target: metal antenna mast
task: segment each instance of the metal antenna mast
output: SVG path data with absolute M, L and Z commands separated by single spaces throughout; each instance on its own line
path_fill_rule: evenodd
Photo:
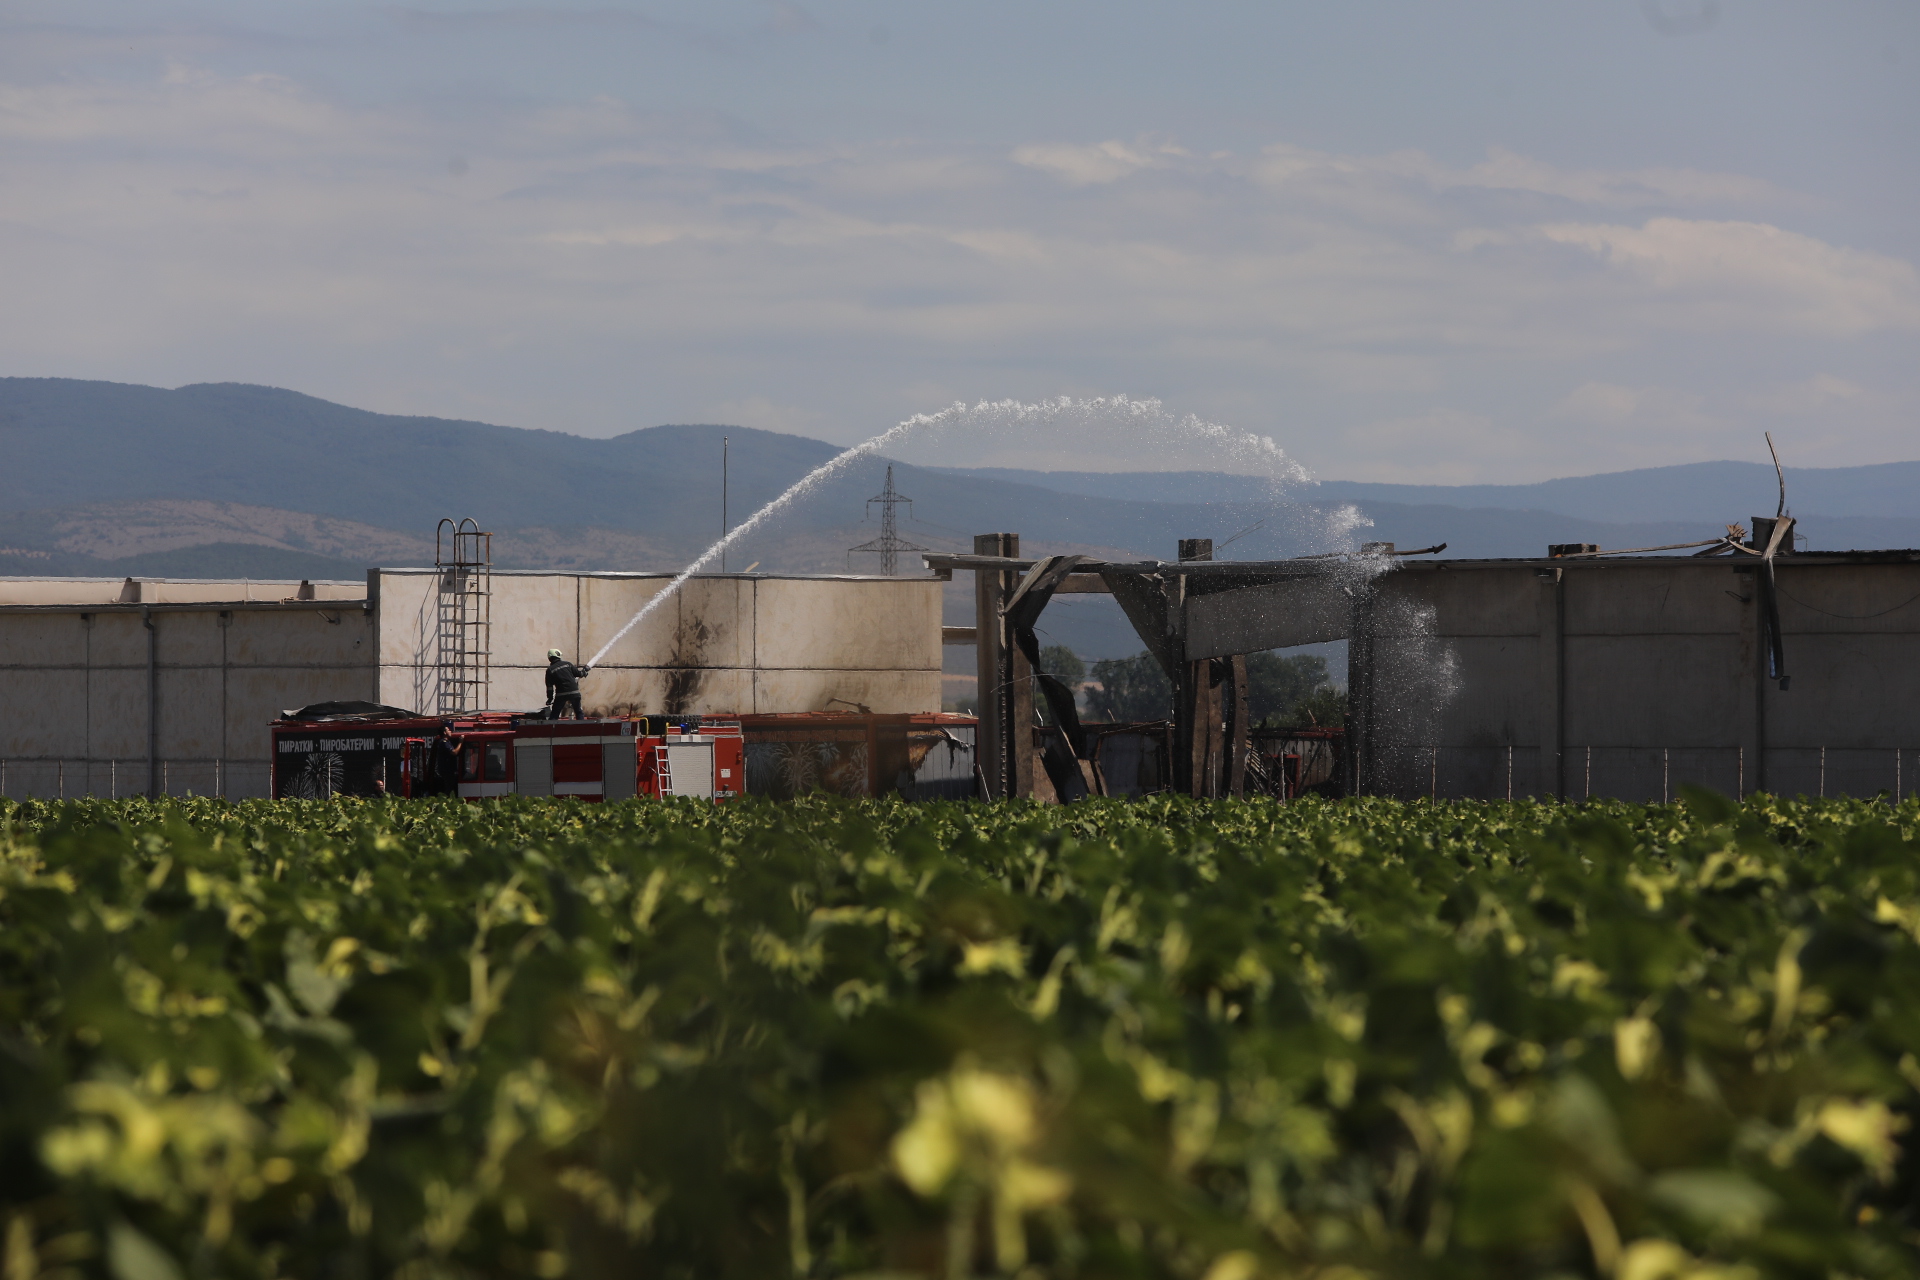
M 925 551 L 929 549 L 901 540 L 897 535 L 895 508 L 903 503 L 911 509 L 912 500 L 896 493 L 893 480 L 893 466 L 888 464 L 883 492 L 867 501 L 868 513 L 874 503 L 882 505 L 881 537 L 848 549 L 848 562 L 851 569 L 851 555 L 858 553 L 875 553 L 881 555 L 881 574 L 892 577 L 896 572 L 898 552 Z

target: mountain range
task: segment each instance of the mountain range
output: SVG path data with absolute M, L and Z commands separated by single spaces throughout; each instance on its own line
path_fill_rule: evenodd
M 1722 461 L 1678 465 L 1508 485 L 1411 485 L 1328 480 L 1312 485 L 1310 501 L 1353 502 L 1369 509 L 1377 505 L 1519 510 L 1610 522 L 1651 522 L 1728 519 L 1724 512 L 1771 515 L 1778 498 L 1778 480 L 1771 463 Z M 1920 519 L 1920 461 L 1837 468 L 1785 468 L 1790 506 L 1812 517 Z M 945 470 L 1086 495 L 1131 500 L 1194 502 L 1257 498 L 1269 488 L 1264 478 L 1195 471 L 1156 473 L 1047 472 L 999 468 Z
M 721 437 L 729 438 L 727 510 L 735 525 L 841 450 L 821 440 L 726 425 L 661 425 L 602 440 L 478 422 L 375 414 L 282 389 L 240 384 L 196 384 L 175 389 L 51 378 L 0 378 L 0 574 L 357 578 L 369 564 L 431 563 L 435 520 L 472 515 L 493 531 L 495 564 L 509 568 L 679 569 L 721 533 Z M 1778 497 L 1772 466 L 1753 462 L 1703 463 L 1513 485 L 1427 486 L 1328 481 L 1276 491 L 1266 479 L 1197 471 L 1115 473 L 929 468 L 868 456 L 844 468 L 729 551 L 729 567 L 813 572 L 878 571 L 846 549 L 879 533 L 868 509 L 892 464 L 896 488 L 914 501 L 901 515 L 901 537 L 925 549 L 969 550 L 973 532 L 1018 530 L 1030 550 L 1170 558 L 1179 537 L 1214 537 L 1223 555 L 1253 559 L 1335 549 L 1355 537 L 1415 547 L 1447 542 L 1449 556 L 1539 556 L 1551 541 L 1633 548 L 1714 537 L 1727 523 L 1773 512 Z M 1920 545 L 1920 461 L 1863 467 L 1787 469 L 1788 498 L 1813 549 Z M 1055 637 L 1096 658 L 1139 647 L 1116 612 L 1087 597 L 1059 613 Z M 957 582 L 949 610 L 964 621 L 969 593 Z M 899 572 L 917 571 L 917 556 L 905 554 Z

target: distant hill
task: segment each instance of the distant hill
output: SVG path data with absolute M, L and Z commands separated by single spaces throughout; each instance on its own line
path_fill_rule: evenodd
M 730 509 L 736 522 L 839 450 L 826 442 L 748 428 L 705 425 L 661 426 L 601 439 L 466 421 L 369 413 L 286 390 L 239 384 L 200 384 L 174 389 L 60 379 L 0 378 L 0 514 L 160 500 L 240 504 L 359 522 L 418 541 L 441 515 L 476 515 L 494 529 L 616 529 L 644 535 L 666 562 L 704 547 L 720 528 L 720 436 L 732 437 Z M 1264 518 L 1266 525 L 1233 545 L 1236 557 L 1322 549 L 1321 509 L 1352 501 L 1374 518 L 1373 537 L 1413 544 L 1447 541 L 1453 554 L 1537 555 L 1547 542 L 1589 540 L 1630 546 L 1709 535 L 1725 523 L 1772 511 L 1775 481 L 1768 466 L 1726 461 L 1507 486 L 1407 486 L 1335 481 L 1295 488 L 1277 509 L 1263 480 L 1201 472 L 1111 474 L 896 466 L 896 483 L 915 500 L 915 541 L 964 545 L 973 531 L 1016 530 L 1033 539 L 1121 547 L 1165 557 L 1180 536 L 1227 537 Z M 1920 542 L 1920 462 L 1789 472 L 1790 503 L 1827 546 Z M 885 459 L 866 459 L 814 493 L 781 531 L 840 527 L 856 522 L 879 485 Z
M 373 414 L 272 387 L 206 383 L 173 390 L 76 380 L 0 378 L 0 446 L 10 463 L 0 474 L 0 511 L 16 513 L 154 500 L 209 500 L 316 514 L 429 535 L 438 517 L 474 515 L 494 530 L 536 526 L 622 529 L 657 537 L 671 557 L 691 555 L 720 534 L 721 435 L 731 436 L 730 507 L 736 523 L 841 450 L 825 442 L 733 426 L 661 426 L 602 440 L 465 421 Z M 1170 546 L 1192 522 L 1158 504 L 1064 495 L 1003 481 L 944 475 L 902 465 L 897 471 L 931 529 L 950 520 L 949 542 L 964 541 L 972 530 L 1020 529 L 1032 537 L 1142 547 Z M 865 459 L 818 489 L 782 530 L 843 526 L 859 519 L 881 483 L 886 459 Z M 741 549 L 772 560 L 778 546 Z M 1100 535 L 1117 528 L 1127 535 L 1121 543 Z
M 121 557 L 97 557 L 65 552 L 0 547 L 0 575 L 38 577 L 220 578 L 224 579 L 364 581 L 366 568 L 360 563 L 246 543 L 209 543 L 187 548 Z
M 1720 461 L 1652 468 L 1513 485 L 1408 485 L 1329 480 L 1295 490 L 1305 500 L 1318 503 L 1352 501 L 1370 509 L 1375 504 L 1519 510 L 1619 523 L 1678 520 L 1745 521 L 1754 515 L 1772 515 L 1778 501 L 1778 481 L 1770 463 Z M 1861 517 L 1920 520 L 1920 461 L 1840 468 L 1784 467 L 1790 509 L 1804 517 Z M 1208 472 L 1120 473 L 1037 471 L 1005 468 L 942 468 L 949 473 L 996 479 L 1089 496 L 1177 503 L 1226 499 L 1256 499 L 1270 490 L 1266 479 Z
M 495 562 L 503 567 L 676 570 L 720 534 L 720 437 L 731 437 L 729 511 L 736 524 L 840 450 L 826 442 L 761 430 L 713 425 L 657 426 L 602 440 L 460 420 L 373 414 L 278 388 L 208 383 L 173 389 L 59 379 L 2 378 L 0 390 L 0 573 L 357 578 L 369 565 L 430 562 L 435 521 L 472 514 L 495 532 Z M 1180 537 L 1214 537 L 1223 557 L 1255 560 L 1340 547 L 1329 512 L 1351 502 L 1373 521 L 1358 536 L 1411 548 L 1445 542 L 1451 557 L 1539 556 L 1550 542 L 1586 541 L 1617 549 L 1698 540 L 1774 507 L 1772 468 L 1726 461 L 1507 486 L 1409 486 L 1330 481 L 1273 494 L 1264 480 L 1205 472 L 1099 473 L 895 466 L 896 487 L 915 502 L 900 524 L 904 538 L 933 550 L 970 550 L 973 533 L 1017 530 L 1031 549 L 1087 548 L 1100 554 L 1171 558 Z M 1789 498 L 1815 548 L 1920 546 L 1920 461 L 1872 467 L 1788 470 Z M 846 572 L 846 547 L 875 535 L 865 501 L 881 489 L 887 459 L 870 457 L 848 468 L 730 553 L 731 568 Z M 1056 620 L 1063 637 L 1095 657 L 1137 646 L 1116 612 L 1087 602 Z M 950 621 L 965 620 L 965 591 L 949 592 Z
M 172 389 L 60 379 L 0 378 L 0 445 L 9 463 L 0 473 L 0 507 L 15 511 L 145 499 L 213 500 L 324 514 L 393 529 L 430 530 L 439 515 L 476 515 L 497 526 L 560 524 L 622 527 L 697 521 L 701 529 L 718 533 L 719 437 L 723 430 L 737 439 L 732 478 L 742 499 L 773 493 L 838 450 L 822 442 L 743 428 L 655 428 L 605 440 L 465 421 L 368 413 L 283 389 L 237 384 L 201 384 Z

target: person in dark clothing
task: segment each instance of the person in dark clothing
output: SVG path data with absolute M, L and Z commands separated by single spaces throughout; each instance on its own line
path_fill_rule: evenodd
M 545 678 L 548 697 L 548 713 L 551 718 L 584 718 L 578 681 L 590 674 L 591 668 L 566 662 L 560 649 L 549 649 L 549 664 Z

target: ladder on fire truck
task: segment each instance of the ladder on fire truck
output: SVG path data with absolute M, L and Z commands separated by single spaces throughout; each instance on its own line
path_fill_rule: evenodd
M 490 621 L 491 535 L 469 517 L 457 521 L 443 517 L 436 529 L 436 570 L 437 574 L 436 639 L 437 669 L 436 713 L 443 716 L 480 711 L 487 708 L 490 686 Z

